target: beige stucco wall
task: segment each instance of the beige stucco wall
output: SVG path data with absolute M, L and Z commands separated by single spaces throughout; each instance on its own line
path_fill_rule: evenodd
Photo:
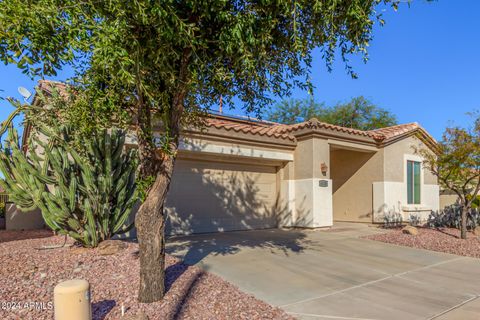
M 295 208 L 292 225 L 294 226 L 311 228 L 332 226 L 332 187 L 330 177 L 330 147 L 327 139 L 311 136 L 309 137 L 303 137 L 297 144 L 294 156 L 294 178 L 289 174 L 290 180 L 281 185 L 289 190 L 289 192 L 280 194 L 288 194 L 294 197 L 294 206 Z M 322 173 L 322 162 L 327 166 L 327 171 Z M 290 193 L 291 189 L 295 190 Z
M 333 216 L 334 220 L 339 221 L 372 222 L 373 195 L 372 186 L 373 182 L 383 180 L 383 148 L 375 152 L 362 152 L 340 149 L 331 149 L 331 176 L 333 183 Z
M 330 154 L 329 145 L 327 139 L 322 139 L 314 137 L 299 141 L 295 150 L 294 157 L 295 158 L 294 165 L 295 169 L 294 172 L 296 180 L 317 178 L 322 178 L 329 179 L 330 175 Z M 328 170 L 325 175 L 321 171 L 321 164 L 324 163 L 328 166 Z
M 412 136 L 390 144 L 384 148 L 384 181 L 374 182 L 373 191 L 374 222 L 383 222 L 384 216 L 394 214 L 401 214 L 404 220 L 408 220 L 411 215 L 415 215 L 422 220 L 426 219 L 432 210 L 436 212 L 439 208 L 439 188 L 436 177 L 426 167 L 422 167 L 422 174 L 420 204 L 408 204 L 407 197 L 406 172 L 406 160 L 423 161 L 422 157 L 415 151 L 421 149 L 429 149 L 421 140 L 414 136 Z
M 385 172 L 384 175 L 385 181 L 396 182 L 404 182 L 405 161 L 404 155 L 416 155 L 415 148 L 420 149 L 428 149 L 424 143 L 415 136 L 411 136 L 387 146 L 384 149 L 385 166 L 384 167 Z M 423 171 L 424 175 L 424 184 L 437 184 L 437 178 L 427 169 L 425 167 Z
M 42 229 L 46 226 L 42 216 L 41 211 L 38 209 L 28 212 L 24 212 L 17 208 L 15 204 L 9 203 L 6 207 L 6 215 L 5 213 L 6 221 L 6 230 L 19 230 Z
M 440 209 L 442 209 L 448 206 L 455 204 L 459 198 L 457 195 L 453 194 L 441 194 L 440 197 Z

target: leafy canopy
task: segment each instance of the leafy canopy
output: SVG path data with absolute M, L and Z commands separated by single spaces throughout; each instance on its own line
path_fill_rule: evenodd
M 461 210 L 461 239 L 467 239 L 468 213 L 477 200 L 477 196 L 480 190 L 480 118 L 477 114 L 474 124 L 469 128 L 465 128 L 457 126 L 447 128 L 444 133 L 441 141 L 438 146 L 438 152 L 435 154 L 425 149 L 417 150 L 424 158 L 424 166 L 437 176 L 439 183 L 444 189 L 453 191 L 458 197 L 459 203 Z
M 277 122 L 290 124 L 315 118 L 323 122 L 356 129 L 365 130 L 369 130 L 396 125 L 397 121 L 396 116 L 387 110 L 376 106 L 366 98 L 359 96 L 346 103 L 339 103 L 328 108 L 324 103 L 317 103 L 312 99 L 298 100 L 285 100 L 276 105 L 274 109 L 268 114 L 269 120 Z
M 234 96 L 242 101 L 247 112 L 260 113 L 263 107 L 271 102 L 271 94 L 282 96 L 288 95 L 293 85 L 311 89 L 309 78 L 313 49 L 319 47 L 329 68 L 337 52 L 347 64 L 349 55 L 359 53 L 367 60 L 367 50 L 375 21 L 384 24 L 376 7 L 390 3 L 396 10 L 398 1 L 392 0 L 297 0 L 230 1 L 226 0 L 203 1 L 197 0 L 134 1 L 18 0 L 0 0 L 0 61 L 15 64 L 30 76 L 51 76 L 66 66 L 72 67 L 77 75 L 72 81 L 79 85 L 77 90 L 85 90 L 84 99 L 78 99 L 79 118 L 85 118 L 87 130 L 99 126 L 109 126 L 113 123 L 127 123 L 134 113 L 141 113 L 139 119 L 143 131 L 151 141 L 151 112 L 159 117 L 165 128 L 175 136 L 179 118 L 189 121 L 188 115 L 196 116 L 200 108 L 204 109 L 216 104 L 220 96 L 230 105 Z M 351 69 L 347 68 L 353 77 L 357 76 Z
M 74 80 L 77 98 L 72 106 L 87 124 L 77 126 L 87 133 L 102 127 L 134 125 L 137 134 L 141 176 L 145 182 L 152 181 L 148 194 L 136 217 L 140 248 L 140 302 L 159 301 L 164 291 L 163 204 L 169 187 L 182 124 L 195 124 L 198 115 L 210 108 L 221 98 L 230 106 L 235 96 L 241 101 L 245 110 L 259 115 L 264 107 L 271 102 L 271 95 L 283 96 L 289 95 L 293 86 L 311 90 L 309 79 L 313 48 L 320 48 L 329 68 L 337 51 L 347 64 L 347 71 L 356 76 L 348 66 L 348 56 L 359 53 L 366 59 L 374 22 L 384 23 L 376 8 L 390 3 L 396 8 L 398 0 L 161 0 L 111 0 L 107 1 L 85 0 L 0 0 L 0 61 L 15 64 L 30 76 L 50 76 L 63 67 L 70 66 L 76 71 Z M 153 134 L 154 125 L 164 133 L 157 140 Z
M 471 128 L 455 127 L 450 127 L 446 129 L 439 144 L 438 150 L 438 154 L 433 154 L 427 150 L 419 150 L 425 160 L 425 166 L 433 172 L 438 178 L 440 184 L 444 189 L 453 191 L 458 195 L 461 205 L 469 208 L 476 197 L 480 189 L 480 118 L 477 118 Z

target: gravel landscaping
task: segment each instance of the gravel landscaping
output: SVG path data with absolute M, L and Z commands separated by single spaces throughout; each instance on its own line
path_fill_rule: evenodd
M 123 305 L 126 319 L 143 312 L 151 319 L 292 319 L 287 314 L 241 291 L 231 284 L 214 275 L 195 267 L 185 265 L 169 255 L 166 260 L 167 286 L 168 290 L 164 299 L 160 302 L 146 305 L 136 302 L 139 266 L 137 244 L 129 242 L 124 250 L 112 255 L 101 255 L 99 249 L 85 249 L 71 248 L 72 241 L 67 241 L 67 247 L 42 251 L 41 246 L 62 245 L 64 241 L 63 236 L 53 236 L 49 231 L 0 231 L 0 295 L 1 299 L 0 319 L 53 319 L 53 311 L 48 303 L 53 300 L 53 288 L 60 281 L 69 279 L 82 278 L 91 282 L 93 319 L 123 319 L 121 312 Z M 12 311 L 12 302 L 17 308 Z M 23 305 L 32 302 L 37 305 Z
M 432 229 L 426 228 L 418 228 L 418 234 L 414 236 L 415 235 L 404 234 L 401 229 L 391 230 L 385 233 L 367 236 L 364 238 L 393 244 L 441 252 L 471 257 L 480 258 L 480 238 L 476 236 L 472 233 L 468 232 L 466 241 L 461 239 L 459 230 L 451 228 Z

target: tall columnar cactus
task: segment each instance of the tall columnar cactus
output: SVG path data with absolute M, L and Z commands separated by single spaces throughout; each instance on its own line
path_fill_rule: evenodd
M 125 133 L 117 129 L 99 132 L 90 140 L 85 142 L 85 151 L 80 153 L 70 147 L 71 133 L 67 127 L 54 129 L 40 128 L 37 134 L 32 135 L 29 145 L 30 149 L 26 153 L 22 151 L 18 143 L 18 135 L 16 129 L 10 128 L 0 153 L 0 168 L 6 179 L 0 183 L 10 195 L 10 199 L 21 209 L 25 211 L 39 208 L 47 225 L 60 234 L 67 234 L 86 247 L 95 247 L 100 242 L 120 233 L 128 231 L 132 225 L 125 224 L 137 199 L 135 188 L 135 173 L 137 166 L 134 150 L 126 151 L 124 147 Z

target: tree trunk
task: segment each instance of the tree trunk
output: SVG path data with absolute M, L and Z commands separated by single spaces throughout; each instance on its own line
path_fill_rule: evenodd
M 140 208 L 136 216 L 135 223 L 137 230 L 137 234 L 139 245 L 140 267 L 140 285 L 138 298 L 139 302 L 148 303 L 158 301 L 163 298 L 165 291 L 165 240 L 164 236 L 165 220 L 163 207 L 170 183 L 173 170 L 174 160 L 172 156 L 164 159 L 153 185 L 149 191 L 146 199 Z
M 467 239 L 467 216 L 469 209 L 467 206 L 463 206 L 461 216 L 461 238 L 463 239 Z
M 143 96 L 139 93 L 138 120 L 137 136 L 141 163 L 140 168 L 141 177 L 155 176 L 155 181 L 153 185 L 148 191 L 148 195 L 137 213 L 135 220 L 139 245 L 140 267 L 140 284 L 138 302 L 149 303 L 161 300 L 165 293 L 165 242 L 164 231 L 165 227 L 164 204 L 171 180 L 180 136 L 180 124 L 184 108 L 184 103 L 188 87 L 187 83 L 188 75 L 187 70 L 191 49 L 185 48 L 181 59 L 176 93 L 172 97 L 172 104 L 167 117 L 163 123 L 171 139 L 168 143 L 168 155 L 159 153 L 152 140 L 153 136 L 151 118 L 151 111 L 148 103 L 143 102 Z M 137 92 L 141 92 L 139 85 Z

